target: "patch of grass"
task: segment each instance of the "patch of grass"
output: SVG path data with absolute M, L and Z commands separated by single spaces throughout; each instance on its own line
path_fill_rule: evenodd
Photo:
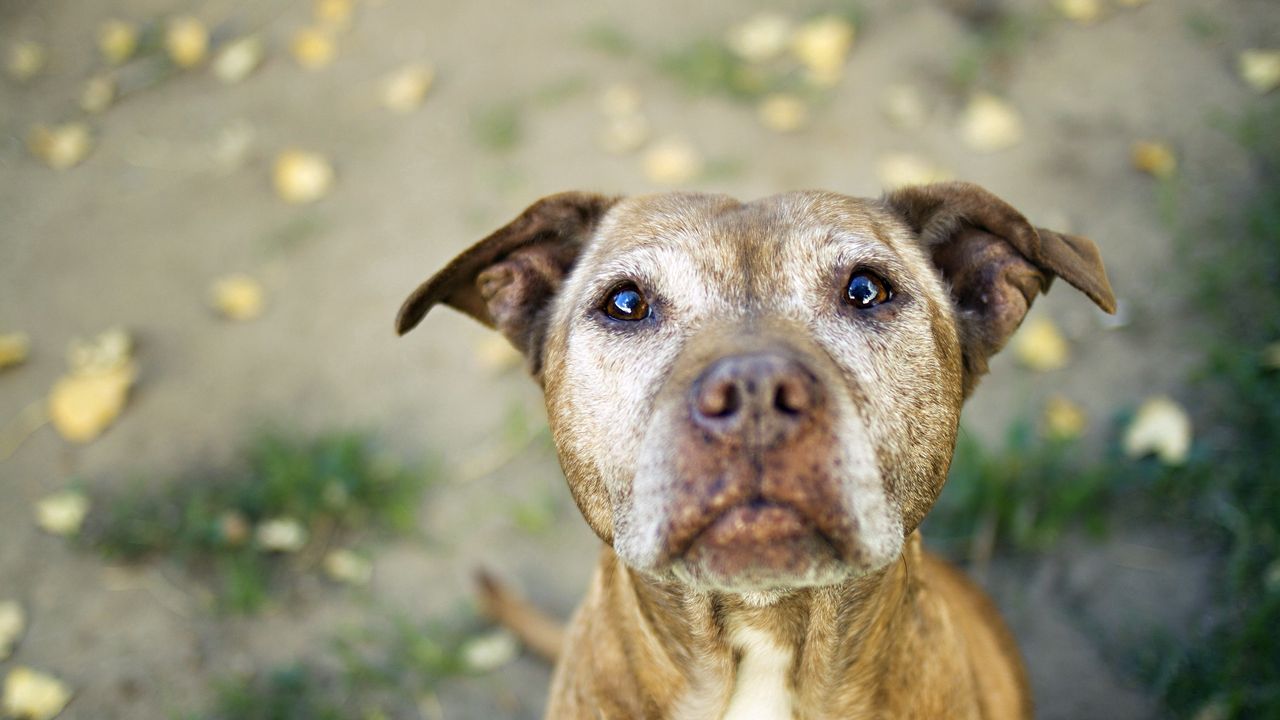
M 984 558 L 997 547 L 1025 551 L 1043 550 L 1053 544 L 1067 528 L 1083 521 L 1095 534 L 1103 531 L 1104 508 L 1112 496 L 1107 474 L 1098 468 L 1085 468 L 1077 461 L 1078 449 L 1073 441 L 1041 439 L 1026 420 L 1013 423 L 1003 446 L 995 451 L 983 447 L 973 436 L 961 431 L 946 487 L 924 525 L 932 545 L 954 557 Z
M 953 62 L 950 74 L 950 82 L 959 92 L 967 94 L 977 87 L 997 88 L 1004 85 L 1015 61 L 1043 32 L 1049 21 L 1049 15 L 1042 13 L 1038 14 L 1003 12 L 977 27 L 966 47 Z
M 477 109 L 472 115 L 472 132 L 477 143 L 485 149 L 499 153 L 505 153 L 517 148 L 523 137 L 523 127 L 520 104 L 514 101 L 505 101 Z
M 1202 402 L 1200 450 L 1185 467 L 1154 472 L 1150 486 L 1171 516 L 1192 519 L 1224 548 L 1219 620 L 1185 646 L 1165 642 L 1167 650 L 1146 667 L 1148 676 L 1172 713 L 1183 718 L 1197 716 L 1210 707 L 1220 718 L 1280 718 L 1280 529 L 1280 370 L 1266 367 L 1262 348 L 1280 340 L 1280 139 L 1273 129 L 1280 125 L 1280 102 L 1272 101 L 1247 117 L 1238 129 L 1240 140 L 1253 156 L 1256 171 L 1255 194 L 1234 212 L 1210 221 L 1209 227 L 1189 226 L 1182 247 L 1196 279 L 1191 305 L 1206 316 L 1210 335 L 1196 343 L 1207 349 L 1207 364 L 1193 386 Z
M 619 27 L 604 23 L 599 23 L 589 27 L 581 33 L 580 38 L 583 45 L 589 49 L 618 58 L 630 56 L 636 51 L 634 40 Z
M 343 720 L 361 717 L 334 687 L 334 680 L 315 668 L 304 665 L 295 665 L 274 670 L 266 674 L 225 681 L 219 685 L 213 707 L 206 713 L 188 716 L 188 720 Z
M 793 68 L 788 70 L 745 62 L 736 55 L 718 39 L 702 38 L 665 55 L 659 61 L 659 69 L 693 95 L 723 96 L 742 101 L 756 100 L 771 92 L 800 87 L 799 73 Z
M 301 526 L 310 539 L 308 547 L 338 540 L 362 530 L 410 531 L 414 526 L 418 501 L 428 479 L 422 469 L 406 468 L 375 454 L 370 442 L 358 435 L 338 434 L 302 442 L 269 432 L 253 440 L 239 468 L 180 478 L 157 493 L 138 489 L 94 503 L 106 510 L 89 518 L 80 542 L 110 559 L 132 562 L 165 556 L 213 577 L 224 608 L 241 613 L 256 610 L 268 598 L 274 579 L 285 563 L 283 555 L 268 551 L 254 534 L 263 522 L 286 517 Z

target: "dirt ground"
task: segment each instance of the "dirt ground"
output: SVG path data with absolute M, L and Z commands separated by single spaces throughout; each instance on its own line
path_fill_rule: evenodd
M 1132 142 L 1158 138 L 1176 149 L 1185 187 L 1234 191 L 1248 179 L 1244 155 L 1214 122 L 1232 116 L 1250 95 L 1233 70 L 1236 51 L 1276 41 L 1280 16 L 1268 0 L 1157 0 L 1130 10 L 1105 1 L 1111 15 L 1088 27 L 1054 16 L 1005 64 L 998 89 L 1023 113 L 1026 141 L 1004 152 L 978 155 L 958 140 L 957 119 L 965 99 L 947 78 L 974 41 L 973 29 L 946 2 L 866 2 L 845 76 L 800 133 L 781 135 L 762 128 L 751 107 L 720 97 L 692 97 L 654 67 L 653 56 L 705 36 L 716 37 L 766 3 L 362 2 L 331 66 L 315 73 L 298 68 L 285 51 L 292 32 L 310 22 L 310 2 L 0 0 L 0 46 L 32 38 L 50 47 L 49 67 L 30 83 L 0 82 L 0 331 L 25 330 L 34 340 L 30 361 L 0 374 L 0 423 L 42 397 L 63 369 L 68 340 L 122 324 L 137 334 L 141 379 L 124 415 L 102 438 L 80 447 L 43 427 L 0 464 L 0 597 L 21 599 L 32 617 L 25 639 L 0 673 L 18 663 L 54 672 L 77 690 L 66 718 L 164 718 L 203 707 L 216 677 L 324 654 L 333 631 L 379 611 L 426 618 L 466 601 L 472 568 L 483 563 L 518 581 L 537 602 L 567 614 L 585 585 L 598 543 L 573 511 L 553 456 L 539 445 L 498 470 L 467 481 L 467 469 L 501 449 L 502 427 L 515 408 L 540 414 L 537 392 L 519 372 L 497 373 L 476 360 L 486 334 L 463 317 L 443 312 L 403 340 L 390 329 L 399 302 L 426 274 L 541 195 L 570 188 L 630 193 L 654 190 L 636 157 L 607 155 L 594 142 L 603 125 L 597 97 L 612 82 L 633 83 L 658 134 L 684 136 L 706 155 L 738 169 L 688 185 L 749 198 L 804 186 L 878 195 L 877 161 L 887 152 L 914 151 L 994 190 L 1041 224 L 1063 224 L 1098 241 L 1132 322 L 1107 331 L 1085 299 L 1060 287 L 1035 308 L 1061 325 L 1074 346 L 1070 368 L 1038 376 L 1001 357 L 966 411 L 965 430 L 991 440 L 1057 390 L 1085 407 L 1098 434 L 1114 414 L 1154 392 L 1172 392 L 1196 358 L 1179 311 L 1179 263 L 1158 209 L 1154 181 L 1130 166 Z M 257 616 L 229 619 L 210 613 L 198 587 L 163 566 L 113 567 L 36 528 L 30 503 L 74 480 L 97 489 L 154 481 L 231 458 L 249 433 L 264 422 L 312 432 L 341 427 L 371 430 L 401 457 L 439 456 L 449 480 L 427 495 L 420 521 L 435 542 L 404 540 L 380 547 L 367 596 L 316 582 Z M 1119 528 L 1104 542 L 1073 539 L 1036 560 L 996 561 L 985 577 L 1015 629 L 1030 666 L 1041 718 L 1158 718 L 1160 710 L 1117 658 L 1114 641 L 1137 626 L 1185 628 L 1204 611 L 1213 561 L 1175 528 Z M 25 149 L 30 125 L 74 118 L 80 87 L 97 65 L 93 37 L 110 16 L 145 22 L 179 12 L 196 14 L 226 37 L 259 28 L 270 44 L 260 71 L 234 87 L 196 70 L 131 95 L 91 122 L 96 147 L 82 165 L 60 173 L 45 167 Z M 445 717 L 538 717 L 550 670 L 523 657 L 492 676 L 457 682 L 441 691 Z M 337 167 L 334 191 L 312 206 L 286 205 L 270 191 L 270 160 L 288 146 L 323 152 Z M 227 323 L 208 311 L 205 291 L 213 279 L 231 272 L 250 272 L 267 288 L 268 310 L 255 322 Z M 421 108 L 405 116 L 379 106 L 377 83 L 390 70 L 416 59 L 435 63 L 439 79 Z M 923 89 L 931 111 L 919 130 L 895 130 L 881 110 L 888 87 L 905 81 Z M 474 137 L 478 114 L 518 101 L 521 140 L 507 152 L 487 148 Z M 230 168 L 209 157 L 222 130 L 239 121 L 253 127 L 253 142 L 243 163 Z M 531 537 L 510 520 L 512 503 L 554 497 L 555 528 Z M 635 41 L 630 55 L 608 55 L 582 41 L 585 32 L 614 27 Z M 830 6 L 801 1 L 787 11 L 802 18 Z M 579 89 L 547 102 L 528 98 L 555 87 Z M 1043 15 L 1049 5 L 1024 2 L 1015 11 Z

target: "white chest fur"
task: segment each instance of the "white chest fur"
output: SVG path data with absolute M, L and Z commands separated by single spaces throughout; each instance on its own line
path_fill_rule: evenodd
M 722 720 L 789 720 L 793 717 L 792 706 L 792 690 L 788 681 L 793 662 L 793 654 L 789 649 L 781 647 L 765 633 L 751 628 L 739 628 L 732 633 L 732 644 L 741 654 L 731 698 Z

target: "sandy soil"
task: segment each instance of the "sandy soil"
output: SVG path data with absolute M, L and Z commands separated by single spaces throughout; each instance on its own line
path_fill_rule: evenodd
M 686 136 L 709 157 L 733 160 L 741 173 L 692 185 L 749 198 L 802 186 L 877 195 L 876 161 L 887 151 L 916 151 L 999 193 L 1040 223 L 1063 223 L 1098 240 L 1133 319 L 1125 330 L 1105 331 L 1084 299 L 1060 288 L 1035 308 L 1064 327 L 1076 350 L 1070 369 L 1036 376 L 1001 358 L 966 412 L 966 430 L 991 439 L 1055 390 L 1084 405 L 1101 433 L 1112 414 L 1154 391 L 1172 391 L 1196 355 L 1183 341 L 1177 261 L 1149 179 L 1130 168 L 1129 147 L 1138 138 L 1161 138 L 1177 149 L 1186 186 L 1239 189 L 1247 178 L 1244 157 L 1213 120 L 1233 116 L 1249 95 L 1232 71 L 1236 51 L 1276 37 L 1280 19 L 1266 0 L 1159 0 L 1085 27 L 1052 16 L 1003 72 L 1004 92 L 1024 115 L 1027 141 L 999 154 L 977 155 L 959 143 L 955 122 L 964 100 L 945 79 L 973 35 L 945 3 L 868 1 L 847 75 L 804 132 L 783 137 L 762 128 L 750 108 L 721 98 L 692 98 L 654 69 L 650 56 L 728 27 L 765 3 L 507 3 L 383 2 L 362 4 L 332 66 L 316 73 L 300 70 L 283 51 L 292 32 L 309 21 L 309 2 L 5 0 L 0 6 L 0 47 L 30 37 L 51 47 L 50 66 L 34 83 L 0 82 L 0 330 L 24 330 L 34 337 L 32 360 L 0 375 L 0 421 L 40 398 L 62 370 L 68 340 L 123 323 L 138 335 L 141 383 L 122 419 L 95 443 L 74 447 L 45 427 L 0 464 L 0 597 L 20 598 L 33 616 L 29 632 L 12 661 L 54 671 L 78 690 L 65 718 L 163 718 L 201 706 L 215 677 L 324 653 L 332 630 L 390 610 L 427 618 L 466 598 L 470 570 L 483 562 L 518 580 L 538 602 L 567 614 L 587 579 L 597 543 L 575 514 L 551 454 L 536 447 L 496 472 L 471 481 L 448 481 L 423 504 L 422 525 L 436 542 L 405 541 L 382 547 L 368 599 L 316 582 L 258 617 L 225 620 L 209 613 L 197 587 L 169 568 L 113 568 L 36 529 L 29 503 L 75 479 L 97 489 L 165 479 L 184 469 L 224 462 L 258 424 L 373 430 L 404 457 L 436 454 L 452 477 L 501 446 L 501 425 L 514 406 L 541 413 L 531 382 L 477 367 L 483 332 L 459 316 L 441 312 L 407 339 L 396 339 L 390 325 L 399 302 L 428 272 L 543 193 L 576 188 L 621 192 L 651 191 L 636 158 L 605 155 L 592 141 L 603 125 L 596 97 L 609 82 L 627 81 L 642 89 L 645 110 L 660 133 Z M 1203 610 L 1211 561 L 1173 529 L 1123 528 L 1103 545 L 1075 539 L 1036 561 L 996 562 L 986 578 L 1017 631 L 1032 671 L 1042 718 L 1157 717 L 1160 712 L 1115 656 L 1113 640 L 1136 624 L 1183 626 Z M 272 44 L 267 63 L 241 86 L 225 87 L 206 72 L 193 72 L 131 96 L 91 123 L 98 145 L 81 167 L 56 173 L 27 155 L 23 141 L 31 124 L 73 117 L 80 86 L 95 66 L 93 32 L 108 16 L 145 20 L 180 11 L 194 13 L 231 35 L 259 27 Z M 526 657 L 492 677 L 458 683 L 441 696 L 447 717 L 537 717 L 549 670 Z M 338 168 L 335 192 L 312 207 L 285 206 L 269 190 L 270 158 L 292 146 L 324 152 Z M 553 102 L 522 102 L 523 140 L 507 154 L 479 147 L 470 128 L 476 112 L 570 81 L 584 89 Z M 212 279 L 239 270 L 259 276 L 269 293 L 269 310 L 256 322 L 230 325 L 210 315 L 204 296 Z M 436 63 L 440 80 L 422 109 L 403 117 L 379 108 L 377 83 L 390 69 L 419 58 Z M 904 81 L 924 88 L 934 112 L 919 131 L 894 130 L 880 110 L 886 87 Z M 220 130 L 241 119 L 253 125 L 256 139 L 243 166 L 222 169 L 207 156 Z M 512 502 L 554 496 L 559 518 L 553 531 L 529 537 L 509 520 Z M 581 35 L 602 22 L 627 32 L 640 51 L 614 58 L 585 47 Z M 310 227 L 287 248 L 272 239 Z M 803 1 L 795 15 L 825 7 Z

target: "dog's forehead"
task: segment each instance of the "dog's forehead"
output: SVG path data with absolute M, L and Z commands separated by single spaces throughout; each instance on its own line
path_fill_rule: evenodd
M 592 251 L 596 259 L 604 259 L 637 250 L 656 249 L 678 249 L 695 258 L 703 257 L 724 260 L 734 255 L 740 260 L 760 259 L 767 266 L 776 265 L 777 253 L 789 245 L 829 240 L 832 234 L 893 246 L 887 213 L 879 202 L 822 191 L 800 191 L 770 196 L 745 203 L 725 195 L 685 192 L 664 193 L 627 198 L 617 204 L 600 225 Z

